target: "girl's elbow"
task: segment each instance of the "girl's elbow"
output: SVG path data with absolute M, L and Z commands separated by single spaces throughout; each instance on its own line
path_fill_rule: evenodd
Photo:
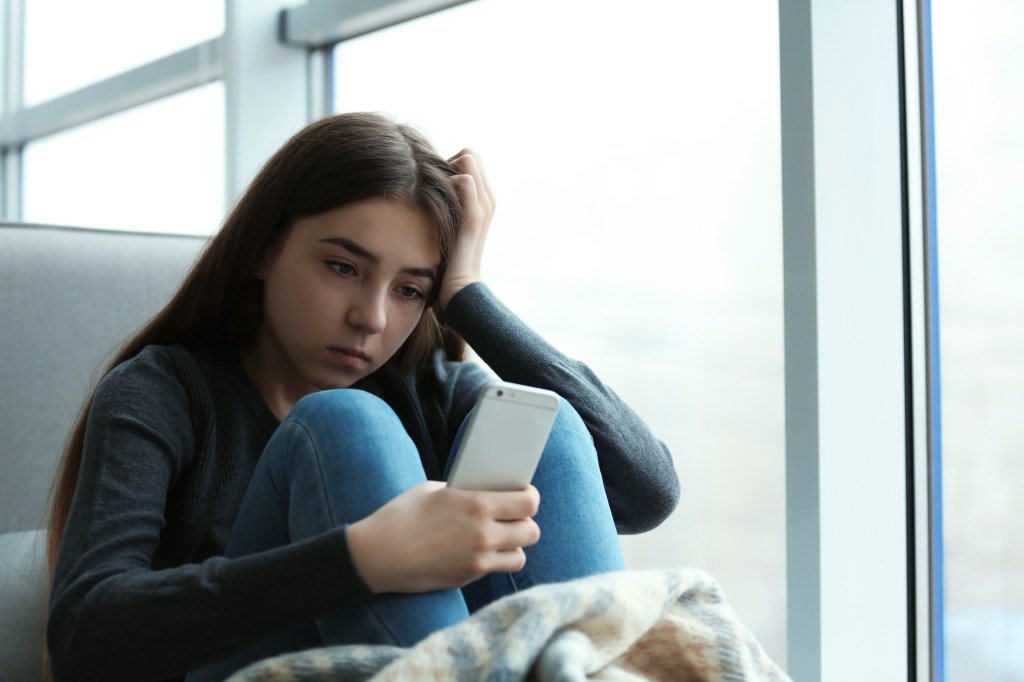
M 66 618 L 51 615 L 47 622 L 46 635 L 47 661 L 49 671 L 54 682 L 75 679 L 74 670 L 86 670 L 80 661 L 76 660 L 77 653 L 74 645 L 74 639 L 70 634 Z
M 620 506 L 618 514 L 613 506 L 613 516 L 617 532 L 622 535 L 634 535 L 647 532 L 660 526 L 677 508 L 680 497 L 680 487 L 678 477 L 672 476 L 670 480 L 659 480 L 655 486 L 652 482 L 647 494 L 631 494 L 627 503 Z
M 46 634 L 48 665 L 53 681 L 95 679 L 114 679 L 106 675 L 104 657 L 96 655 L 100 648 L 90 634 L 95 628 L 84 625 L 79 617 L 65 609 L 51 609 L 47 623 Z

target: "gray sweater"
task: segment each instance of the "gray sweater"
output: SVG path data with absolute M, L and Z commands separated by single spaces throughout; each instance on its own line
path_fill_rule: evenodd
M 152 346 L 108 373 L 97 388 L 86 431 L 82 466 L 54 576 L 47 639 L 54 676 L 58 680 L 170 680 L 230 654 L 278 630 L 317 618 L 349 600 L 366 598 L 369 593 L 352 566 L 343 529 L 255 555 L 232 559 L 221 556 L 257 459 L 279 423 L 249 379 L 235 349 Z M 564 357 L 503 306 L 484 284 L 464 288 L 447 306 L 445 320 L 503 380 L 556 390 L 580 413 L 593 436 L 613 516 L 620 533 L 639 533 L 655 527 L 671 513 L 678 501 L 679 483 L 668 451 L 639 418 L 583 364 Z M 440 480 L 455 434 L 489 376 L 478 364 L 447 361 L 439 352 L 428 366 L 405 374 L 387 365 L 354 386 L 380 396 L 395 410 L 418 449 L 427 477 Z

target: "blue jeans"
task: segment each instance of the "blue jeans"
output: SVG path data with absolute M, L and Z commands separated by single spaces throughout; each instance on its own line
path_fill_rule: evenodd
M 274 655 L 318 646 L 355 643 L 411 646 L 433 632 L 456 623 L 493 600 L 537 584 L 557 582 L 624 568 L 624 562 L 606 496 L 591 436 L 576 411 L 564 400 L 533 481 L 541 496 L 540 512 L 534 517 L 542 532 L 539 543 L 526 549 L 527 563 L 519 573 L 490 574 L 463 588 L 415 594 L 383 594 L 343 606 L 328 615 L 261 640 L 241 652 L 188 675 L 189 682 L 220 681 L 247 664 Z M 418 451 L 396 415 L 386 403 L 369 393 L 343 388 L 315 393 L 302 398 L 275 432 L 261 456 L 237 516 L 224 554 L 229 557 L 241 556 L 298 541 L 362 519 L 425 478 Z

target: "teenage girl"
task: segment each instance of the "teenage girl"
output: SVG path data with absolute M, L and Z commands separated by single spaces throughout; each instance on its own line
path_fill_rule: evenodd
M 384 643 L 408 646 L 516 589 L 625 568 L 616 533 L 639 533 L 655 527 L 671 513 L 678 500 L 678 482 L 668 450 L 633 412 L 583 364 L 563 356 L 524 324 L 481 281 L 479 264 L 495 204 L 483 166 L 470 149 L 445 160 L 414 130 L 377 114 L 343 114 L 316 121 L 290 139 L 265 165 L 165 308 L 125 344 L 87 403 L 69 439 L 54 486 L 49 533 L 52 587 L 48 628 L 49 665 L 56 680 L 219 680 L 263 657 L 326 644 Z M 531 487 L 514 492 L 474 492 L 444 487 L 449 457 L 480 389 L 491 377 L 478 364 L 462 361 L 466 342 L 501 379 L 557 391 L 564 401 Z

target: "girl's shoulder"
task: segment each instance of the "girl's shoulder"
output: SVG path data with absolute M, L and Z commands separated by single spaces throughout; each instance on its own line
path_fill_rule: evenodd
M 138 353 L 114 367 L 100 382 L 95 391 L 88 420 L 96 429 L 117 434 L 124 424 L 133 424 L 136 431 L 161 434 L 161 440 L 174 445 L 171 449 L 182 462 L 187 461 L 195 449 L 196 441 L 209 431 L 213 418 L 209 388 L 198 363 L 190 351 L 182 345 L 148 345 Z
M 155 388 L 171 383 L 183 384 L 201 373 L 200 367 L 190 351 L 180 344 L 150 345 L 143 348 L 140 352 L 117 365 L 104 378 L 101 384 L 109 382 L 141 384 L 152 383 Z
M 431 359 L 429 374 L 441 403 L 449 412 L 454 414 L 460 419 L 472 408 L 480 388 L 495 378 L 494 373 L 475 360 L 452 361 L 446 358 L 443 351 L 436 351 Z
M 94 396 L 94 403 L 113 402 L 120 405 L 134 405 L 140 408 L 161 409 L 178 409 L 190 412 L 196 403 L 209 403 L 209 390 L 202 369 L 191 352 L 180 344 L 146 346 L 140 352 L 120 363 L 104 376 L 97 386 Z

